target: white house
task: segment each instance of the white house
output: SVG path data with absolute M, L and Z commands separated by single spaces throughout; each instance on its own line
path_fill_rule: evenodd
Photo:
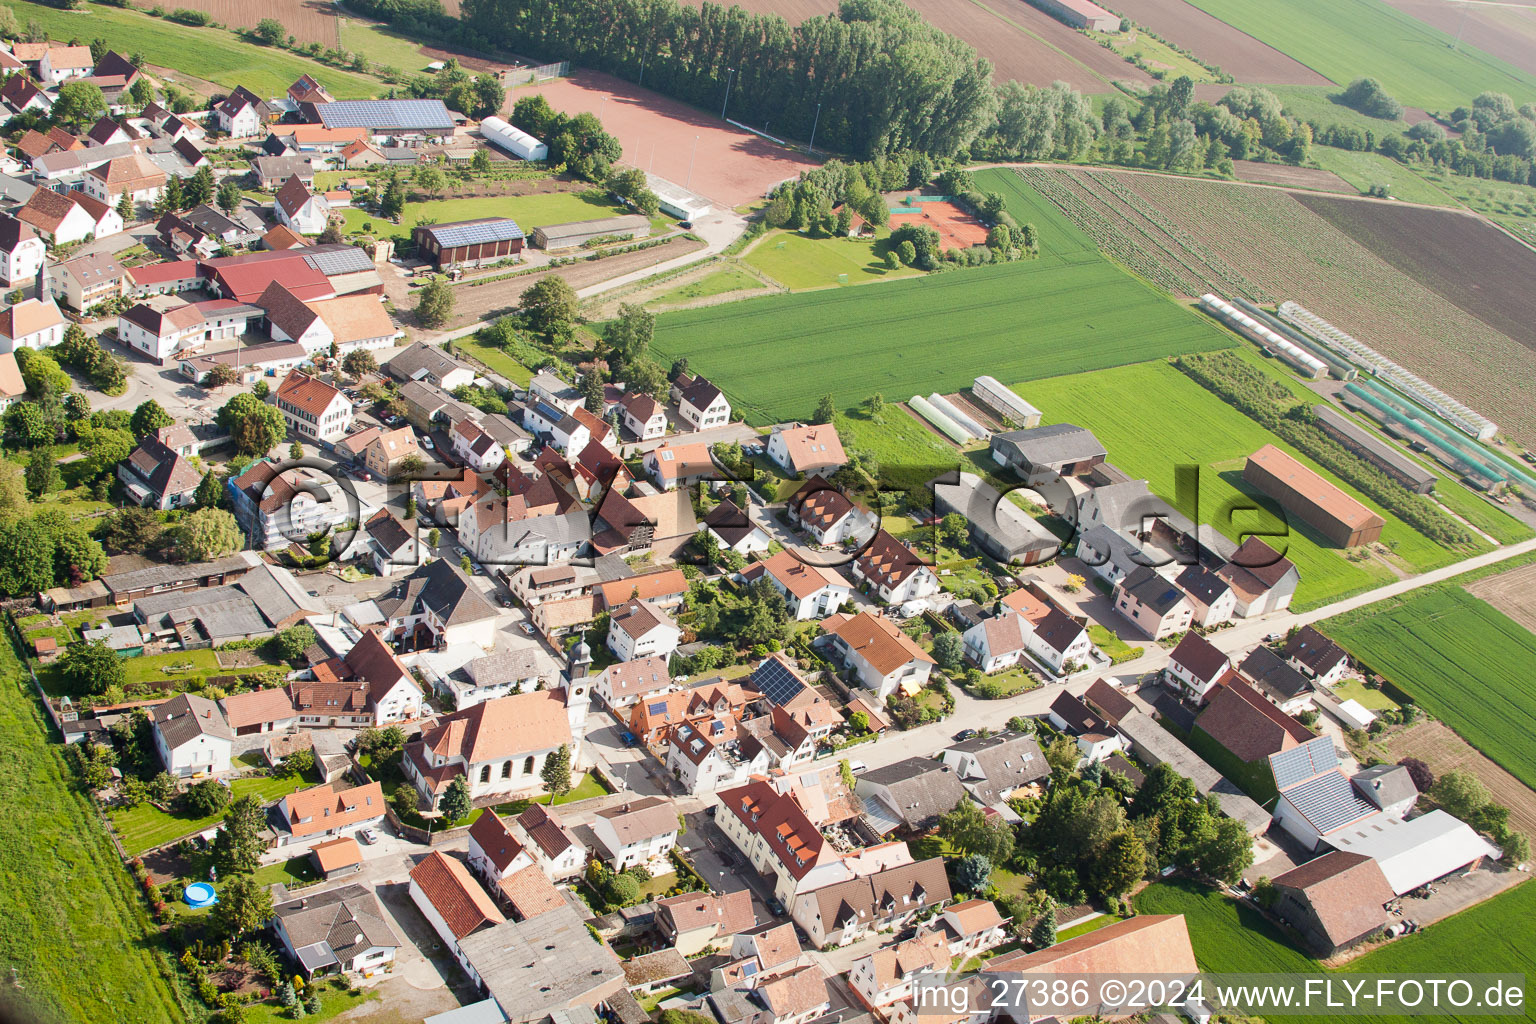
M 1344 650 L 1309 624 L 1288 638 L 1283 654 L 1289 664 L 1312 682 L 1314 686 L 1320 689 L 1334 686 L 1344 678 L 1349 668 L 1348 658 Z
M 962 636 L 962 646 L 966 658 L 987 674 L 1003 671 L 1017 664 L 1028 649 L 1025 639 L 1025 632 L 1028 627 L 1027 621 L 1015 612 L 1007 611 L 1002 614 L 989 616 L 967 630 Z
M 720 501 L 703 519 L 703 526 L 723 550 L 734 551 L 744 556 L 767 551 L 772 543 L 768 534 L 753 522 L 748 514 L 727 498 Z
M 912 996 L 914 979 L 922 973 L 947 973 L 952 959 L 945 936 L 940 931 L 929 931 L 906 941 L 884 947 L 853 961 L 848 972 L 849 983 L 867 1006 L 878 1010 Z
M 27 298 L 14 305 L 0 311 L 0 352 L 13 352 L 21 348 L 42 349 L 56 345 L 61 341 L 66 322 L 52 297 L 43 302 L 33 298 Z
M 228 772 L 231 768 L 233 734 L 216 702 L 201 696 L 182 694 L 152 710 L 154 742 L 161 761 L 167 772 L 180 777 Z
M 8 214 L 0 214 L 0 283 L 9 288 L 34 280 L 44 261 L 46 245 L 31 226 Z
M 639 440 L 649 440 L 662 437 L 667 433 L 668 423 L 664 407 L 653 396 L 643 393 L 633 393 L 625 396 L 619 404 L 623 412 L 623 424 Z
M 1175 582 L 1190 603 L 1192 623 L 1204 627 L 1210 627 L 1231 621 L 1235 615 L 1237 603 L 1237 593 L 1231 585 L 1214 572 L 1197 564 L 1186 568 L 1175 578 Z
M 452 431 L 452 452 L 478 473 L 488 473 L 499 467 L 507 459 L 507 452 L 503 446 L 469 417 L 465 417 L 455 424 Z
M 296 176 L 290 176 L 278 190 L 274 203 L 274 215 L 279 223 L 302 235 L 318 235 L 324 230 L 331 213 L 329 205 L 324 196 L 313 192 Z
M 1097 763 L 1126 748 L 1126 740 L 1081 700 L 1064 691 L 1054 699 L 1048 713 L 1048 719 L 1056 728 L 1075 737 L 1080 752 L 1087 763 Z
M 459 943 L 480 929 L 503 924 L 507 919 L 464 862 L 439 850 L 432 850 L 409 873 L 408 894 L 446 947 L 466 971 L 472 970 L 470 960 Z
M 668 659 L 677 646 L 682 634 L 681 629 L 662 611 L 643 601 L 631 601 L 611 611 L 607 645 L 621 663 L 649 657 Z
M 878 518 L 874 513 L 855 504 L 838 489 L 818 475 L 812 477 L 788 500 L 786 510 L 791 521 L 805 529 L 822 545 L 834 546 L 848 542 L 861 543 L 878 528 Z
M 553 882 L 579 874 L 586 865 L 587 850 L 575 833 L 555 816 L 545 805 L 536 802 L 529 805 L 511 824 L 513 833 L 536 863 Z
M 788 550 L 782 550 L 766 560 L 749 566 L 739 574 L 743 581 L 750 583 L 762 578 L 768 579 L 785 597 L 791 617 L 797 620 L 820 619 L 836 611 L 852 596 L 852 586 L 848 581 L 829 568 L 803 562 Z
M 87 171 L 84 177 L 85 193 L 116 210 L 124 194 L 128 195 L 135 208 L 154 205 L 164 191 L 168 180 L 167 173 L 140 153 L 136 152 L 110 160 Z
M 617 872 L 634 866 L 659 867 L 676 844 L 678 832 L 678 814 L 671 801 L 658 797 L 646 797 L 600 810 L 592 822 L 592 830 L 605 852 L 605 858 Z
M 353 404 L 341 391 L 317 378 L 296 370 L 289 373 L 276 391 L 276 406 L 291 429 L 305 440 L 333 443 L 343 437 L 351 426 L 353 415 Z
M 833 471 L 845 464 L 847 459 L 835 428 L 829 424 L 784 427 L 774 431 L 769 437 L 766 447 L 767 456 L 787 472 L 808 474 Z
M 57 85 L 69 79 L 89 76 L 92 72 L 94 63 L 89 46 L 49 44 L 38 64 L 39 81 L 46 85 Z
M 852 570 L 855 578 L 866 583 L 874 595 L 887 604 L 899 605 L 938 593 L 939 581 L 932 568 L 907 546 L 882 529 L 878 530 L 853 563 Z
M 238 88 L 214 109 L 213 116 L 217 128 L 234 138 L 245 138 L 259 134 L 263 129 L 265 104 L 243 87 Z
M 420 564 L 425 554 L 424 546 L 419 543 L 414 531 L 407 528 L 388 508 L 382 508 L 366 521 L 363 528 L 367 539 L 368 551 L 376 574 L 382 577 L 388 577 L 399 571 L 412 569 Z
M 899 688 L 907 695 L 915 695 L 928 681 L 935 661 L 893 622 L 883 616 L 862 611 L 854 616 L 834 615 L 822 623 L 836 650 L 862 686 L 874 691 L 882 701 Z
M 470 827 L 467 858 L 470 869 L 494 889 L 502 880 L 524 868 L 535 865 L 533 858 L 505 820 L 489 807 Z
M 1143 634 L 1150 639 L 1157 640 L 1188 629 L 1193 619 L 1193 606 L 1181 590 L 1170 580 L 1148 567 L 1141 567 L 1123 578 L 1115 587 L 1112 595 L 1115 608 Z
M 617 711 L 631 707 L 640 701 L 658 694 L 670 692 L 678 688 L 673 682 L 669 673 L 667 657 L 662 655 L 652 655 L 609 666 L 597 675 L 593 683 L 594 694 L 608 707 Z
M 288 954 L 308 975 L 333 966 L 343 971 L 367 975 L 385 968 L 393 962 L 401 941 L 390 926 L 373 893 L 365 885 L 351 884 L 318 892 L 307 891 L 299 898 L 276 904 L 273 908 L 272 929 Z
M 1233 670 L 1231 659 L 1202 636 L 1192 632 L 1182 637 L 1169 656 L 1169 662 L 1164 671 L 1165 681 L 1198 703 L 1203 702 L 1206 696 L 1222 677 Z
M 946 937 L 951 956 L 969 958 L 1003 943 L 1008 939 L 1007 920 L 999 912 L 995 904 L 988 900 L 974 899 L 948 906 L 937 918 L 937 926 Z
M 721 391 L 706 379 L 683 374 L 672 384 L 671 397 L 677 404 L 681 418 L 697 430 L 721 426 L 729 422 L 731 413 L 731 406 Z
M 377 631 L 370 629 L 365 631 L 343 659 L 353 678 L 368 683 L 368 706 L 376 727 L 418 719 L 422 712 L 422 689 Z

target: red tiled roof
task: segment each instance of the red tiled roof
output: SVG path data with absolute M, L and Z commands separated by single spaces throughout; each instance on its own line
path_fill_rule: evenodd
M 432 851 L 411 871 L 410 876 L 456 939 L 462 939 L 483 925 L 504 923 L 506 918 L 462 862 L 439 851 Z

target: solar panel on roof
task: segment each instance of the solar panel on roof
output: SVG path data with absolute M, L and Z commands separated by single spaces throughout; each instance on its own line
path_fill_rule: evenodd
M 648 713 L 653 715 L 665 713 L 667 709 L 667 703 L 665 701 L 648 704 Z
M 352 246 L 345 246 L 309 253 L 304 253 L 302 257 L 306 263 L 328 276 L 366 271 L 375 268 L 372 260 L 363 249 Z
M 523 238 L 524 234 L 518 225 L 509 218 L 461 225 L 446 225 L 433 228 L 432 233 L 440 245 L 447 247 L 496 242 Z
M 767 659 L 752 673 L 752 680 L 760 692 L 776 705 L 785 705 L 804 689 L 804 683 L 800 680 L 778 659 Z
M 1375 812 L 1377 808 L 1357 795 L 1347 778 L 1341 772 L 1333 771 L 1286 791 L 1285 796 L 1320 833 L 1326 833 Z
M 316 104 L 317 111 L 326 127 L 357 127 L 375 129 L 448 129 L 453 127 L 453 121 L 442 101 L 434 99 L 376 100 L 340 101 Z
M 1330 738 L 1323 736 L 1307 742 L 1289 750 L 1270 755 L 1269 762 L 1277 789 L 1283 790 L 1313 776 L 1337 767 L 1338 763 L 1337 753 Z

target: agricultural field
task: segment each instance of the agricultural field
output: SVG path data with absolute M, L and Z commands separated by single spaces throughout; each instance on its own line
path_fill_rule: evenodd
M 230 89 L 242 84 L 260 96 L 282 95 L 301 74 L 310 73 L 338 99 L 369 98 L 382 92 L 382 83 L 370 77 L 332 68 L 285 51 L 246 42 L 227 30 L 208 28 L 189 28 L 133 10 L 93 5 L 88 13 L 67 11 L 26 0 L 9 0 L 9 5 L 22 25 L 35 20 L 55 39 L 106 37 L 116 49 L 126 54 L 141 52 L 150 64 L 171 69 Z
M 1131 30 L 1111 33 L 1089 31 L 1087 36 L 1101 45 L 1107 45 L 1125 59 L 1139 58 L 1154 72 L 1161 71 L 1167 81 L 1185 75 L 1195 82 L 1208 82 L 1216 80 L 1213 74 L 1201 64 L 1144 31 Z
M 0 848 L 7 870 L 0 874 L 0 913 L 6 924 L 0 931 L 0 958 L 16 976 L 0 995 L 0 1016 L 46 1024 L 109 1020 L 147 1024 L 178 1024 L 187 1018 L 155 960 L 157 939 L 128 873 L 120 863 L 90 801 L 69 783 L 58 745 L 48 743 L 45 723 L 8 645 L 0 654 L 0 742 L 7 754 L 0 763 L 0 782 L 8 796 L 8 826 Z
M 1488 789 L 1494 803 L 1509 808 L 1510 826 L 1528 836 L 1536 833 L 1536 792 L 1475 748 L 1443 722 L 1422 717 L 1409 728 L 1388 733 L 1385 739 L 1373 745 L 1388 761 L 1395 763 L 1408 756 L 1420 757 L 1437 777 L 1454 770 L 1471 771 Z M 1365 691 L 1381 698 L 1380 691 Z
M 1309 208 L 1314 204 L 1356 202 L 1388 224 L 1398 217 L 1415 224 L 1427 213 L 1404 205 L 1342 200 L 1229 183 L 1147 173 L 1027 167 L 1016 172 L 1058 206 L 1109 255 L 1167 290 L 1192 297 L 1208 290 L 1271 304 L 1292 298 L 1497 421 L 1512 438 L 1536 441 L 1536 358 L 1528 348 L 1411 276 L 1419 258 L 1411 252 L 1426 239 L 1402 234 L 1399 250 L 1376 252 Z M 1469 266 L 1442 271 L 1448 292 L 1459 274 L 1482 273 L 1507 293 L 1503 269 L 1480 251 L 1467 248 L 1465 239 L 1478 236 L 1475 223 L 1448 222 L 1456 230 L 1444 249 Z M 1520 305 L 1492 290 L 1485 301 Z
M 1403 163 L 1374 152 L 1352 151 L 1325 146 L 1315 146 L 1311 152 L 1319 167 L 1335 175 L 1362 194 L 1376 184 L 1386 185 L 1391 198 L 1407 202 L 1450 207 L 1459 205 L 1454 198 Z
M 911 395 L 886 395 L 887 404 L 879 423 L 873 420 L 866 408 L 852 408 L 835 416 L 834 424 L 845 448 L 870 452 L 882 468 L 893 468 L 899 465 L 929 465 L 951 469 L 960 463 L 961 458 L 956 448 L 933 432 L 922 422 L 896 403 L 906 401 Z
M 1042 259 L 1053 259 L 1071 263 L 1091 263 L 1101 259 L 1100 251 L 1094 240 L 1057 206 L 1032 187 L 1016 172 L 999 168 L 975 171 L 974 179 L 978 189 L 985 192 L 996 192 L 1003 197 L 1008 211 L 1020 225 L 1035 224 Z
M 1536 664 L 1536 634 L 1451 581 L 1330 618 L 1319 627 L 1365 665 L 1385 677 L 1528 786 L 1536 786 L 1536 754 L 1528 740 L 1536 726 L 1536 682 L 1530 667 Z
M 875 288 L 835 289 L 762 298 L 658 316 L 653 347 L 663 362 L 687 355 L 692 367 L 721 386 L 748 422 L 759 425 L 809 416 L 821 395 L 831 392 L 840 408 L 852 408 L 877 391 L 893 400 L 917 393 L 957 391 L 983 372 L 1008 382 L 1071 373 L 1187 352 L 1229 347 L 1233 338 L 1102 260 L 1076 265 L 1043 255 L 1039 260 L 950 272 Z
M 1209 63 L 1220 67 L 1242 83 L 1327 85 L 1328 79 L 1277 49 L 1182 0 L 1117 0 L 1114 11 L 1154 31 Z
M 1460 4 L 1439 0 L 1386 0 L 1392 7 L 1514 66 L 1536 76 L 1536 8 L 1518 3 L 1483 4 Z
M 887 245 L 886 239 L 812 238 L 796 232 L 775 230 L 767 233 L 743 254 L 742 261 L 759 272 L 793 291 L 870 283 L 922 275 L 922 271 L 905 265 L 889 269 L 883 260 Z
M 1323 191 L 1352 193 L 1358 190 L 1338 175 L 1329 170 L 1276 163 L 1238 160 L 1233 162 L 1234 177 L 1241 181 Z
M 371 61 L 382 66 L 393 67 L 408 73 L 421 71 L 435 58 L 423 52 L 420 43 L 405 37 L 386 26 L 359 19 L 336 17 L 337 29 L 341 48 L 351 53 L 361 52 Z
M 1362 75 L 1377 78 L 1389 93 L 1405 104 L 1431 110 L 1450 110 L 1486 90 L 1506 92 L 1519 104 L 1536 100 L 1536 76 L 1481 51 L 1464 39 L 1457 49 L 1452 36 L 1378 0 L 1274 0 L 1260 5 L 1242 0 L 1191 0 L 1194 6 L 1293 57 L 1341 86 Z
M 1518 238 L 1531 245 L 1536 245 L 1536 187 L 1438 172 L 1427 168 L 1423 175 L 1425 179 L 1443 190 L 1467 208 L 1486 216 Z
M 1412 935 L 1408 935 L 1354 959 L 1333 974 L 1448 976 L 1481 972 L 1527 974 L 1536 969 L 1527 937 L 1530 917 L 1536 910 L 1536 886 L 1522 885 Z M 1185 880 L 1158 882 L 1139 892 L 1134 901 L 1140 913 L 1183 913 L 1198 964 L 1206 972 L 1319 974 L 1323 968 L 1291 945 L 1277 927 L 1252 906 Z M 1404 1018 L 1331 1015 L 1323 1018 L 1285 1017 L 1300 1024 L 1384 1024 Z M 1442 1019 L 1469 1024 L 1481 1018 L 1448 1016 Z
M 684 303 L 740 291 L 762 290 L 766 287 L 757 277 L 735 266 L 728 266 L 721 269 L 715 270 L 691 282 L 662 293 L 649 301 L 656 305 L 670 305 Z
M 1466 587 L 1469 593 L 1489 603 L 1495 608 L 1532 632 L 1536 632 L 1536 566 L 1527 566 L 1482 579 Z
M 334 6 L 321 0 L 279 0 L 258 5 L 235 0 L 177 0 L 175 7 L 207 12 L 215 21 L 232 28 L 253 29 L 262 17 L 272 16 L 280 20 L 287 32 L 301 44 L 315 42 L 329 48 L 336 48 L 338 44 L 338 19 Z
M 1342 103 L 1342 88 L 1326 84 L 1321 85 L 1278 85 L 1266 87 L 1282 101 L 1286 113 L 1301 120 L 1322 125 L 1337 125 L 1371 132 L 1378 139 L 1389 133 L 1405 132 L 1410 122 L 1405 118 L 1391 120 L 1370 116 Z
M 1111 454 L 1109 459 L 1132 476 L 1146 478 L 1152 490 L 1173 502 L 1175 467 L 1192 464 L 1200 468 L 1199 506 L 1180 510 L 1236 540 L 1243 531 L 1283 530 L 1284 524 L 1270 512 L 1256 511 L 1241 478 L 1245 458 L 1266 443 L 1276 444 L 1352 494 L 1352 490 L 1234 408 L 1221 401 L 1167 363 L 1156 361 L 1016 385 L 1018 393 L 1043 411 L 1045 423 L 1069 421 L 1090 428 Z M 1308 529 L 1292 525 L 1285 553 L 1298 567 L 1302 578 L 1295 603 L 1298 610 L 1317 607 L 1395 579 L 1388 567 L 1373 560 L 1353 562 Z M 1360 498 L 1388 522 L 1381 539 L 1409 569 L 1422 570 L 1448 563 L 1457 555 L 1427 539 L 1365 498 Z

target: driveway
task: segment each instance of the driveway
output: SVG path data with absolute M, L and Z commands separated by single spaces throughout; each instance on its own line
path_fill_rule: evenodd
M 595 712 L 589 716 L 586 736 L 587 748 L 604 766 L 609 777 L 617 782 L 623 790 L 639 796 L 670 796 L 670 788 L 665 783 L 664 768 L 639 745 L 626 745 L 621 738 L 622 728 L 607 712 Z

